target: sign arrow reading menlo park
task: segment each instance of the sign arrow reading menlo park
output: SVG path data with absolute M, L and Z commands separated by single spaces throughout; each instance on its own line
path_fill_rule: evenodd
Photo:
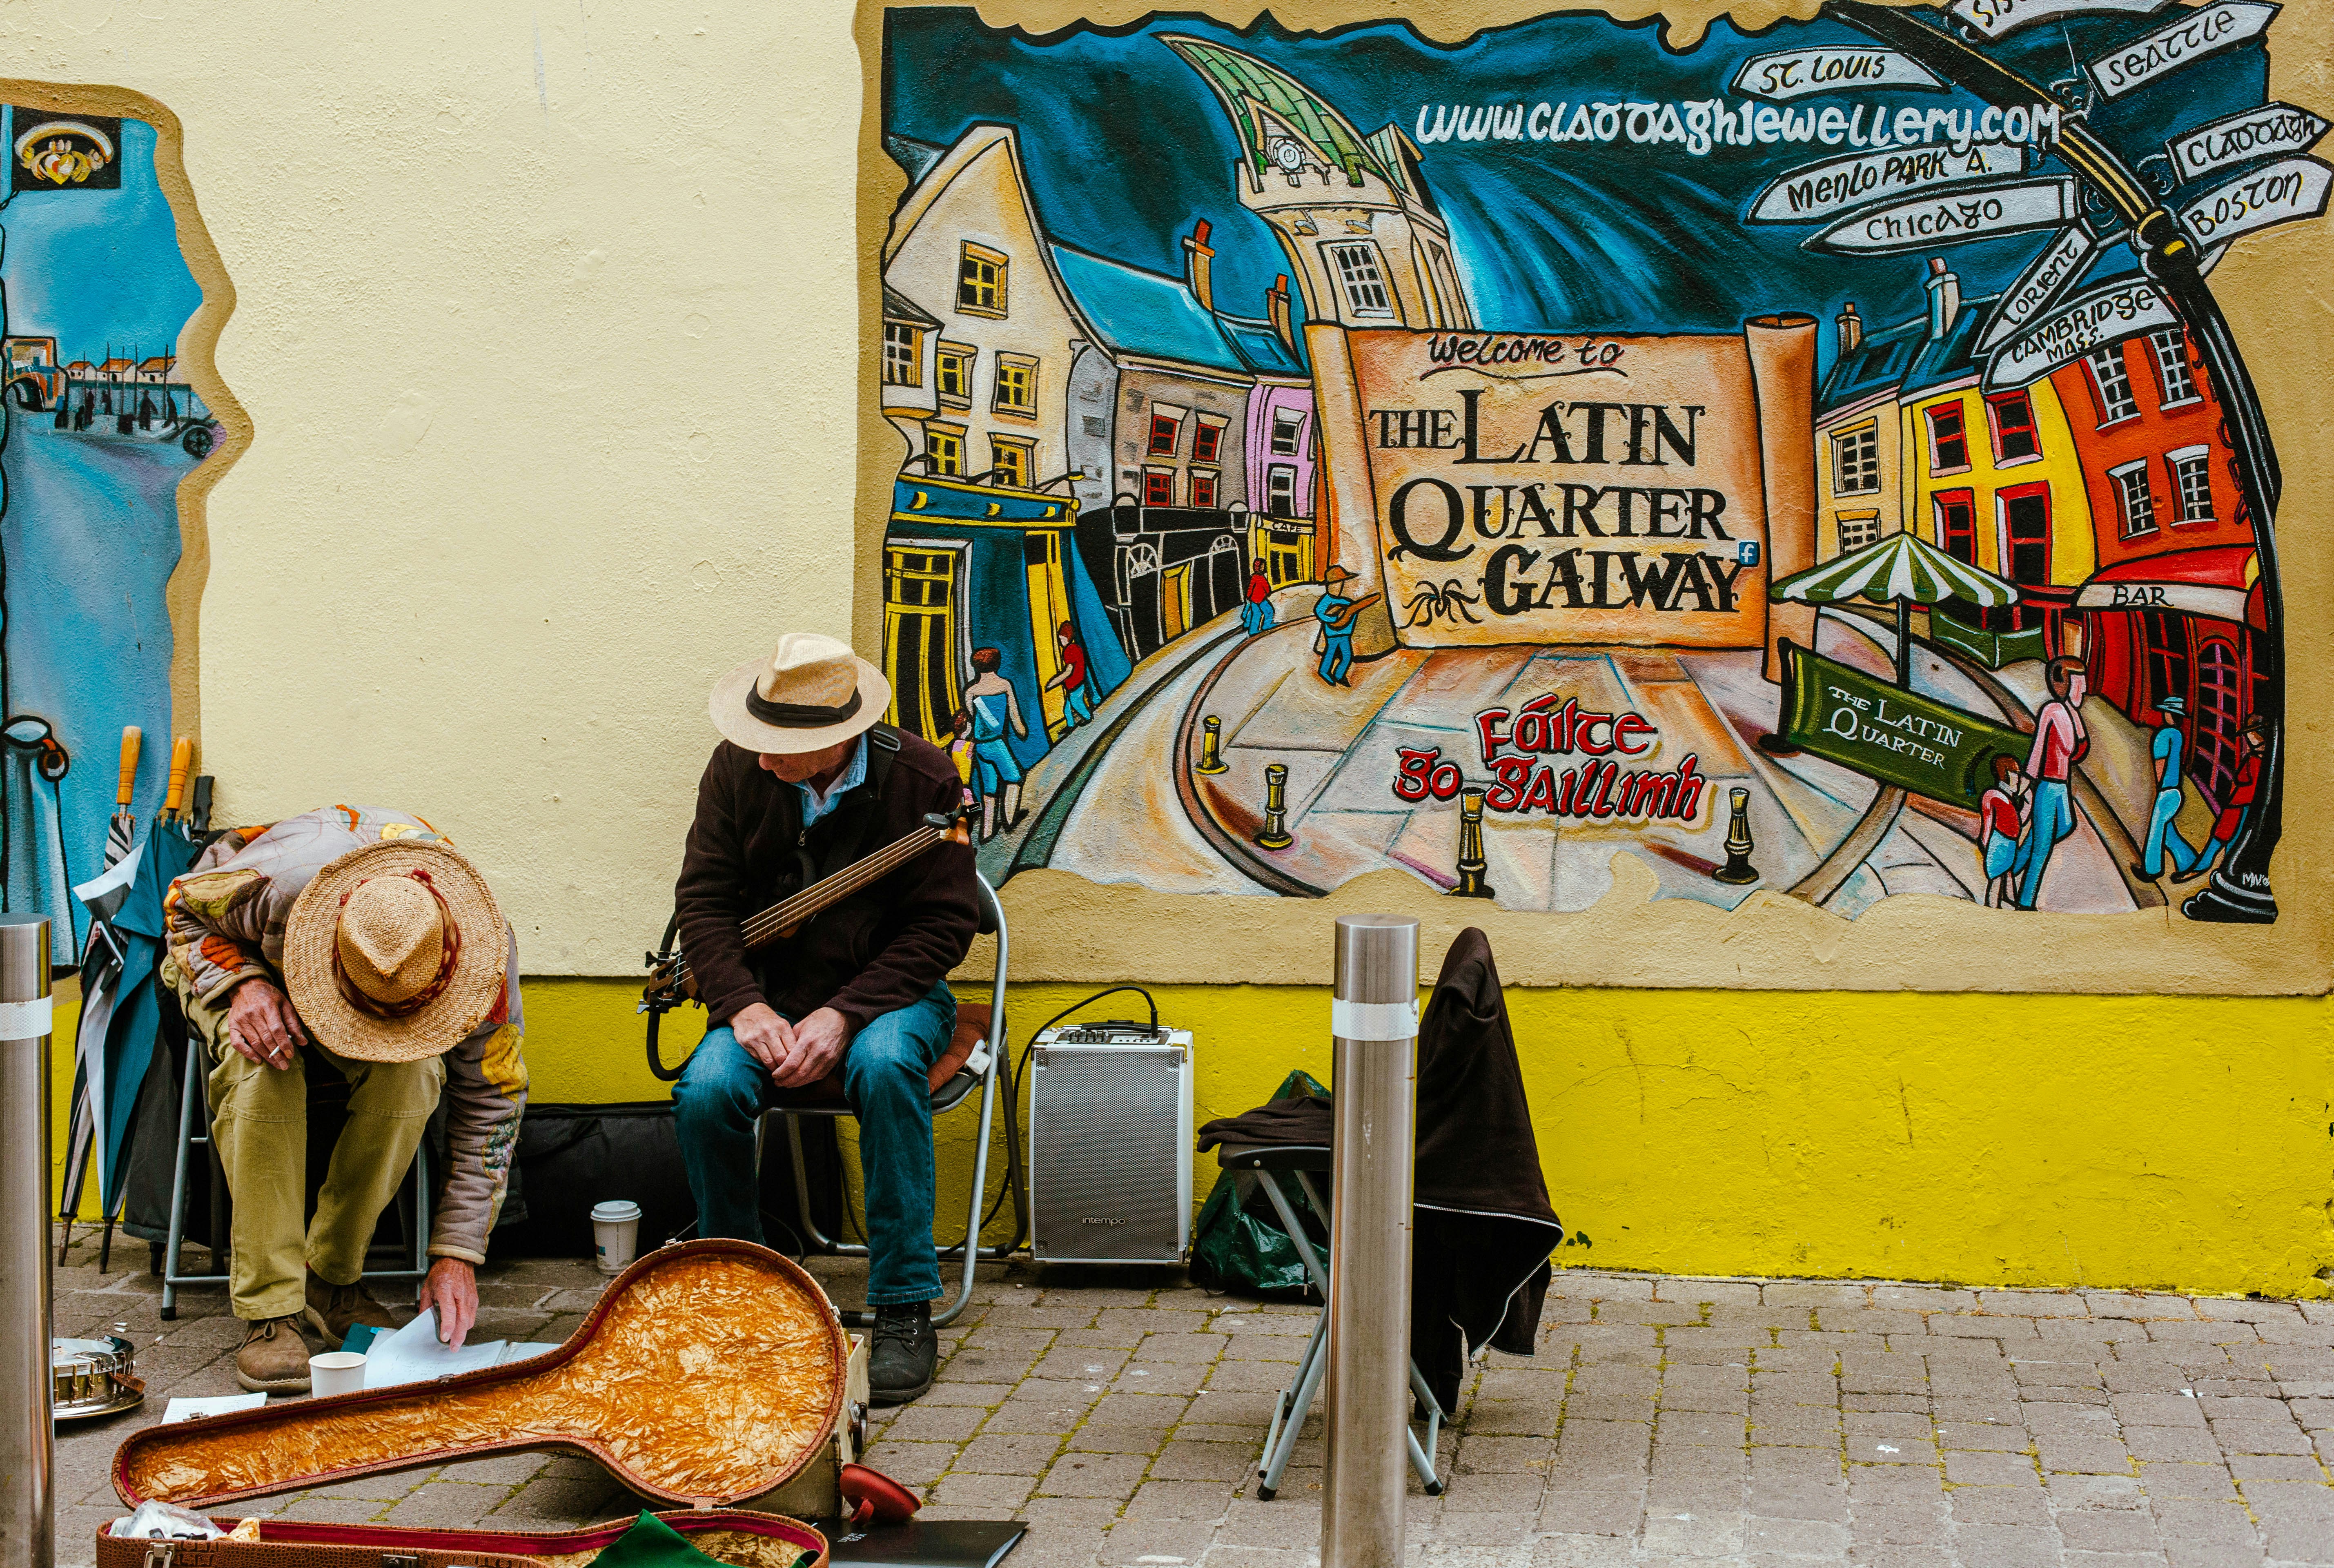
M 2114 98 L 2146 85 L 2204 57 L 2238 45 L 2262 35 L 2281 7 L 2258 0 L 2216 0 L 2213 4 L 2182 13 L 2175 21 L 2092 60 L 2088 66 L 2103 96 Z
M 2242 174 L 2179 206 L 2179 218 L 2200 245 L 2215 249 L 2236 238 L 2284 222 L 2320 216 L 2328 209 L 2329 187 L 2334 187 L 2334 168 L 2314 158 L 2297 156 Z
M 2179 319 L 2151 282 L 2133 275 L 2085 292 L 1994 352 L 1985 368 L 1984 389 L 1989 391 L 2024 386 L 2094 351 L 2142 332 L 2179 325 Z
M 2074 221 L 2080 209 L 2073 178 L 2056 177 L 1957 191 L 1860 211 L 1838 225 L 1804 242 L 1804 248 L 1857 255 L 1880 255 L 1966 243 L 2037 228 L 2054 228 Z
M 1881 199 L 1969 180 L 2019 175 L 2025 168 L 2022 145 L 1991 141 L 1973 143 L 1959 151 L 1946 147 L 1921 147 L 1825 159 L 1783 174 L 1765 187 L 1750 204 L 1745 221 L 1758 223 L 1810 223 Z

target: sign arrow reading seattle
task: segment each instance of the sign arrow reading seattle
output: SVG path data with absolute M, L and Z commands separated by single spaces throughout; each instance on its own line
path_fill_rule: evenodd
M 2150 282 L 2136 277 L 2127 277 L 2083 293 L 1996 351 L 1988 361 L 1983 384 L 1987 391 L 2024 386 L 2104 346 L 2144 332 L 2180 325 L 2179 319 Z
M 2025 150 L 2018 144 L 1997 141 L 1973 143 L 1959 152 L 1944 146 L 1846 156 L 1804 165 L 1772 180 L 1753 200 L 1744 220 L 1755 223 L 1810 223 L 1878 199 L 1967 180 L 2022 174 Z
M 2261 108 L 2209 122 L 2173 137 L 2164 144 L 2184 185 L 2215 171 L 2269 156 L 2309 151 L 2329 128 L 2329 122 L 2315 113 L 2283 102 L 2273 102 Z
M 2103 95 L 2112 99 L 2154 82 L 2196 61 L 2245 43 L 2262 34 L 2281 7 L 2258 0 L 2218 0 L 2213 4 L 2184 13 L 2176 21 L 2091 60 L 2088 67 Z
M 2334 168 L 2313 158 L 2298 156 L 2243 174 L 2180 206 L 2180 219 L 2201 245 L 2215 249 L 2238 237 L 2288 221 L 2319 217 L 2328 209 L 2329 187 L 2334 187 Z
M 2120 12 L 2146 14 L 2158 10 L 2169 0 L 1952 0 L 1948 11 L 1992 40 L 2028 25 L 2077 14 Z
M 1880 255 L 1966 243 L 2037 228 L 2055 228 L 2073 221 L 2080 209 L 2072 178 L 2059 177 L 1943 193 L 1924 198 L 1862 210 L 1831 228 L 1803 242 L 1804 248 L 1855 255 Z
M 1884 48 L 1825 45 L 1755 55 L 1745 61 L 1731 82 L 1732 91 L 1774 101 L 1787 101 L 1815 94 L 1876 88 L 1944 91 L 1944 84 L 1924 67 L 1902 54 Z
M 2040 316 L 2089 265 L 2099 250 L 2098 241 L 2081 225 L 2074 225 L 2062 231 L 2003 293 L 1975 348 L 1982 354 Z

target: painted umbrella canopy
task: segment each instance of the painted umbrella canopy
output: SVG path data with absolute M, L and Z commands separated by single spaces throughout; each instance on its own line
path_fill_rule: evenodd
M 1898 532 L 1834 560 L 1781 580 L 1770 587 L 1770 598 L 1820 604 L 1843 602 L 1859 598 L 1876 603 L 1895 602 L 1896 615 L 1895 678 L 1898 686 L 1910 688 L 1912 637 L 1909 614 L 1911 604 L 1934 605 L 1948 600 L 1966 601 L 1985 608 L 2003 608 L 2018 602 L 2019 591 L 2016 584 L 1960 561 L 1907 532 Z

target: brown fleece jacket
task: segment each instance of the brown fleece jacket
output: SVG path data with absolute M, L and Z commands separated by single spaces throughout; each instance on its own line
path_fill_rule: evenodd
M 714 1027 L 758 1001 L 796 1020 L 822 1006 L 834 1006 L 856 1032 L 876 1016 L 914 1003 L 962 958 L 977 928 L 979 906 L 970 847 L 944 842 L 815 918 L 793 936 L 747 956 L 739 930 L 742 920 L 911 832 L 929 813 L 954 813 L 960 797 L 961 782 L 948 755 L 919 737 L 880 726 L 869 736 L 867 779 L 805 833 L 801 827 L 803 794 L 759 767 L 756 755 L 724 740 L 718 746 L 704 774 L 676 891 L 680 940 Z

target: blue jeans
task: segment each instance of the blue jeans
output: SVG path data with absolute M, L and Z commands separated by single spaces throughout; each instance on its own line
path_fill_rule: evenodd
M 956 1003 L 944 981 L 907 1007 L 877 1017 L 853 1037 L 842 1062 L 846 1094 L 860 1122 L 870 1253 L 869 1304 L 893 1305 L 931 1301 L 941 1293 L 932 1231 L 935 1175 L 928 1073 L 951 1038 Z M 741 1046 L 726 1025 L 709 1032 L 683 1067 L 674 1092 L 677 1126 L 701 1236 L 764 1242 L 755 1153 L 756 1125 L 778 1095 L 766 1069 Z
M 2174 871 L 2186 871 L 2197 863 L 2198 854 L 2172 824 L 2182 805 L 2183 794 L 2178 787 L 2159 790 L 2155 800 L 2142 864 L 2149 877 L 2162 876 L 2167 857 Z
M 2073 832 L 2075 824 L 2068 781 L 2040 780 L 2035 784 L 2030 827 L 2012 869 L 2020 872 L 2017 903 L 2021 909 L 2033 909 L 2042 877 L 2057 843 Z
M 1276 612 L 1269 600 L 1245 601 L 1240 611 L 1244 630 L 1252 638 L 1273 627 Z
M 1074 726 L 1092 721 L 1093 716 L 1086 694 L 1086 687 L 1082 684 L 1066 688 L 1065 693 L 1065 708 Z
M 1345 678 L 1353 659 L 1352 638 L 1350 632 L 1341 633 L 1330 632 L 1324 637 L 1325 647 L 1318 671 L 1321 678 L 1329 684 L 1345 684 Z

